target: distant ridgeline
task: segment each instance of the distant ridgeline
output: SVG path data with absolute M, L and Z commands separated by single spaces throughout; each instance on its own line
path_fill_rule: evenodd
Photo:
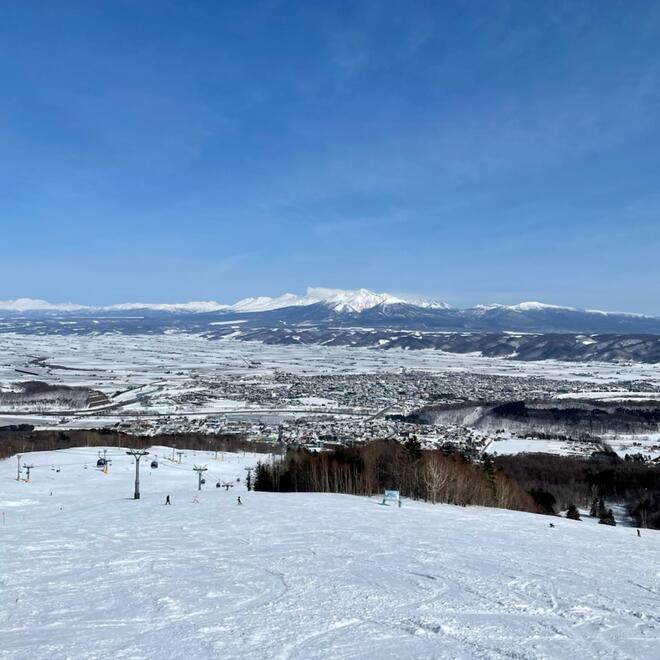
M 352 292 L 314 290 L 315 294 L 301 297 L 288 294 L 279 298 L 255 298 L 232 305 L 213 303 L 187 303 L 179 305 L 148 305 L 132 304 L 101 308 L 50 305 L 39 300 L 0 304 L 0 332 L 43 335 L 134 334 L 158 334 L 174 331 L 193 333 L 211 339 L 255 340 L 274 345 L 312 345 L 370 347 L 381 349 L 432 349 L 455 353 L 470 353 L 521 360 L 620 361 L 660 363 L 660 318 L 632 314 L 610 313 L 531 303 L 480 306 L 459 310 L 442 303 L 403 300 L 387 294 L 376 294 L 363 290 Z
M 645 400 L 634 400 L 634 392 L 630 392 L 630 401 L 623 394 L 620 401 L 605 401 L 567 398 L 526 401 L 514 401 L 502 403 L 467 403 L 429 405 L 400 418 L 409 423 L 462 425 L 493 430 L 504 428 L 518 432 L 552 433 L 576 440 L 591 440 L 600 442 L 599 435 L 613 433 L 639 434 L 660 432 L 660 393 Z

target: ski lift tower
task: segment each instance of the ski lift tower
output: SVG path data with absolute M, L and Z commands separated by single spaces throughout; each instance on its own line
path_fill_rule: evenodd
M 208 469 L 206 466 L 202 467 L 198 466 L 193 466 L 193 470 L 198 473 L 198 491 L 201 491 L 201 487 L 203 482 L 203 477 L 202 479 L 203 472 L 207 470 Z
M 30 483 L 30 473 L 34 466 L 33 464 L 27 465 L 29 464 L 24 464 L 23 466 L 26 471 L 26 480 L 25 478 L 26 483 Z
M 135 500 L 140 499 L 139 469 L 140 462 L 140 458 L 148 454 L 147 450 L 130 450 L 125 453 L 134 457 L 135 461 L 136 469 L 135 483 L 134 498 Z

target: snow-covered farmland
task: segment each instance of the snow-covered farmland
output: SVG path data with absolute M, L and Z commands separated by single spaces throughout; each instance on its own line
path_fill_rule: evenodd
M 282 416 L 317 414 L 371 416 L 383 411 L 407 413 L 432 401 L 482 400 L 493 401 L 547 396 L 559 392 L 570 397 L 596 388 L 604 397 L 611 388 L 646 386 L 660 390 L 660 366 L 644 364 L 580 364 L 549 361 L 523 362 L 429 350 L 404 351 L 324 346 L 270 346 L 257 342 L 207 339 L 201 336 L 174 332 L 161 335 L 132 335 L 110 334 L 77 336 L 0 334 L 0 394 L 0 424 L 28 423 L 41 428 L 83 428 L 108 426 L 141 418 L 155 433 L 166 422 L 161 419 L 169 415 L 202 419 L 214 414 L 224 419 L 264 419 L 273 413 Z M 62 392 L 62 396 L 36 401 L 14 393 L 34 381 Z M 86 405 L 72 403 L 72 388 L 79 388 Z
M 641 453 L 649 456 L 654 459 L 660 458 L 660 433 L 651 433 L 647 434 L 639 434 L 635 435 L 625 434 L 614 435 L 606 437 L 607 444 L 619 455 L 624 456 L 627 454 L 632 455 Z
M 499 510 L 405 502 L 402 508 L 380 506 L 376 499 L 320 494 L 276 494 L 245 492 L 245 469 L 259 458 L 255 455 L 184 452 L 181 464 L 168 462 L 169 450 L 158 447 L 159 469 L 150 470 L 148 456 L 142 466 L 142 500 L 132 500 L 134 467 L 122 449 L 109 448 L 112 464 L 107 475 L 96 469 L 97 449 L 76 449 L 28 454 L 21 460 L 34 465 L 31 484 L 16 481 L 16 458 L 0 461 L 0 509 L 5 515 L 0 531 L 0 658 L 8 658 L 357 658 L 656 658 L 660 637 L 660 533 L 644 530 L 640 539 L 632 528 L 603 526 L 557 518 L 552 529 L 547 517 Z M 207 483 L 200 494 L 192 466 L 208 464 Z M 229 491 L 214 486 L 217 481 L 235 484 Z M 173 506 L 163 506 L 166 494 L 171 496 Z
M 16 368 L 32 373 L 32 377 L 45 377 L 70 386 L 81 385 L 110 389 L 115 384 L 155 382 L 179 383 L 187 382 L 191 375 L 227 374 L 260 376 L 278 369 L 293 373 L 384 373 L 399 372 L 403 369 L 433 372 L 469 372 L 475 374 L 554 378 L 579 382 L 610 383 L 633 379 L 660 383 L 660 366 L 640 363 L 570 363 L 550 360 L 534 362 L 519 362 L 470 354 L 452 354 L 434 350 L 405 351 L 401 350 L 380 351 L 369 348 L 321 346 L 270 346 L 254 341 L 237 342 L 227 339 L 212 341 L 200 336 L 175 332 L 161 335 L 128 335 L 113 334 L 82 336 L 50 336 L 7 334 L 1 336 L 0 382 L 16 378 Z M 45 361 L 35 360 L 35 356 L 44 356 Z
M 570 443 L 560 440 L 543 440 L 536 438 L 521 438 L 508 434 L 503 437 L 498 438 L 489 445 L 488 451 L 494 455 L 515 454 L 530 452 L 538 452 L 556 454 L 562 455 L 581 454 L 579 447 L 573 447 Z

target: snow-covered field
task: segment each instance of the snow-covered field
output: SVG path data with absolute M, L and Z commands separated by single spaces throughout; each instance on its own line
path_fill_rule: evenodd
M 642 453 L 649 456 L 654 459 L 660 457 L 660 433 L 648 433 L 646 434 L 613 434 L 605 438 L 608 444 L 615 452 L 621 456 L 628 454 L 632 455 Z
M 488 449 L 489 453 L 496 455 L 501 455 L 525 453 L 536 453 L 538 452 L 562 455 L 580 455 L 579 445 L 577 449 L 574 442 L 573 446 L 568 442 L 560 440 L 549 440 L 534 438 L 520 438 L 507 435 L 506 437 L 498 438 L 489 445 Z
M 186 453 L 179 465 L 165 460 L 171 451 L 158 447 L 160 468 L 152 470 L 143 458 L 141 501 L 132 500 L 134 466 L 121 449 L 110 448 L 111 466 L 107 476 L 96 469 L 96 449 L 76 449 L 28 454 L 22 460 L 34 464 L 32 483 L 16 482 L 16 458 L 0 461 L 0 509 L 4 514 L 0 535 L 0 658 L 378 658 L 657 658 L 660 641 L 660 533 L 644 530 L 640 539 L 633 529 L 557 519 L 550 529 L 548 517 L 498 510 L 405 502 L 402 508 L 380 506 L 376 499 L 334 495 L 247 493 L 244 486 L 245 468 L 257 461 L 257 455 Z M 207 484 L 199 494 L 192 465 L 208 464 Z M 229 492 L 215 487 L 216 480 L 236 484 Z M 171 495 L 172 507 L 163 506 L 166 493 Z
M 631 392 L 625 390 L 621 391 L 609 391 L 603 392 L 595 391 L 559 394 L 555 396 L 559 400 L 567 399 L 572 400 L 584 400 L 600 402 L 636 402 L 659 401 L 660 395 L 656 392 Z
M 461 355 L 432 350 L 376 350 L 368 348 L 320 346 L 270 346 L 257 342 L 238 342 L 228 339 L 213 341 L 200 336 L 173 332 L 161 335 L 139 335 L 49 336 L 0 334 L 0 391 L 16 390 L 18 384 L 38 380 L 53 386 L 82 387 L 95 391 L 96 401 L 88 406 L 53 405 L 49 408 L 28 398 L 20 405 L 0 404 L 0 425 L 26 423 L 42 428 L 83 428 L 109 426 L 141 415 L 157 427 L 159 416 L 174 415 L 202 418 L 211 415 L 250 419 L 262 418 L 274 406 L 266 396 L 260 404 L 246 399 L 245 391 L 223 394 L 229 381 L 256 391 L 270 388 L 276 375 L 311 376 L 328 376 L 400 374 L 404 371 L 437 375 L 458 374 L 479 377 L 508 377 L 521 382 L 531 378 L 560 379 L 570 391 L 565 396 L 582 396 L 585 384 L 607 390 L 620 382 L 637 380 L 660 387 L 660 365 L 599 363 L 580 364 L 551 361 L 523 362 L 467 354 Z M 336 403 L 327 392 L 308 392 L 276 409 L 279 414 L 324 413 Z M 372 414 L 397 400 L 378 401 L 371 397 L 371 408 L 365 409 L 363 400 L 332 414 Z M 531 397 L 538 384 L 529 386 Z M 426 399 L 420 399 L 413 407 L 426 403 Z
M 651 364 L 585 363 L 570 363 L 558 361 L 519 362 L 497 358 L 487 358 L 471 354 L 452 354 L 430 349 L 413 351 L 399 350 L 381 351 L 368 348 L 307 345 L 295 346 L 265 345 L 259 342 L 238 342 L 227 339 L 211 341 L 199 336 L 175 332 L 161 335 L 135 335 L 51 336 L 4 334 L 0 336 L 0 382 L 17 378 L 16 368 L 32 372 L 35 376 L 70 386 L 82 385 L 111 390 L 113 383 L 142 385 L 146 382 L 186 383 L 191 375 L 236 374 L 249 374 L 255 377 L 273 370 L 307 374 L 396 372 L 402 369 L 436 372 L 467 372 L 479 374 L 529 377 L 536 376 L 569 380 L 608 383 L 632 379 L 660 382 L 660 366 Z M 29 362 L 36 356 L 46 356 L 46 366 Z

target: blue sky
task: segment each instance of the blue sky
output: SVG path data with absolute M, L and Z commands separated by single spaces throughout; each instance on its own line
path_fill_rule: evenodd
M 228 302 L 250 295 L 301 292 L 307 285 L 381 290 L 435 296 L 457 305 L 528 300 L 660 314 L 660 4 L 645 2 L 477 2 L 311 2 L 190 1 L 38 2 L 25 0 L 0 4 L 0 300 L 25 296 L 93 304 L 213 299 Z

